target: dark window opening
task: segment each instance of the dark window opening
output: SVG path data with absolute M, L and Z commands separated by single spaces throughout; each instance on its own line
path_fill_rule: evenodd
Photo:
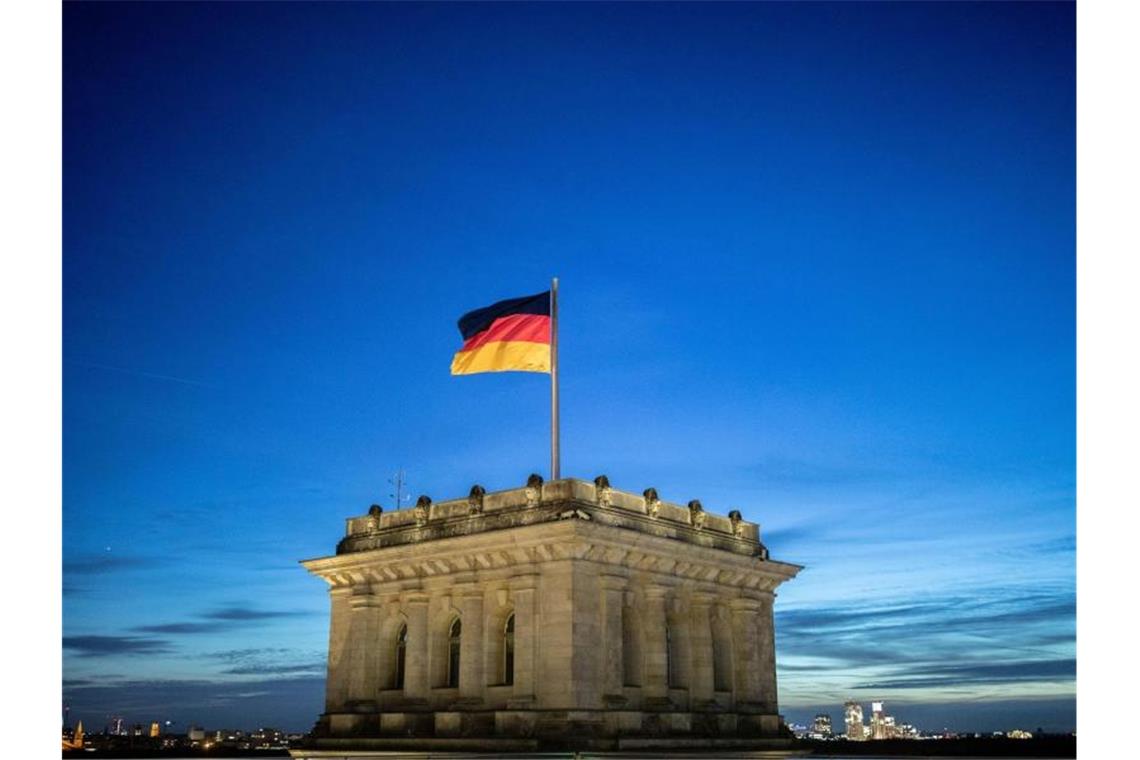
M 452 624 L 449 630 L 448 643 L 448 663 L 447 686 L 453 688 L 458 687 L 459 683 L 460 652 L 461 632 L 461 622 L 457 617 Z
M 393 688 L 398 689 L 404 689 L 407 636 L 407 625 L 401 625 L 397 633 L 395 649 L 395 662 L 394 669 Z
M 508 685 L 513 684 L 514 668 L 514 635 L 515 617 L 512 613 L 507 619 L 504 630 L 504 644 L 503 683 Z

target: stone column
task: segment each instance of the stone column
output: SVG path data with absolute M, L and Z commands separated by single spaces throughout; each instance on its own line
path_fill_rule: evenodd
M 623 651 L 623 615 L 625 578 L 617 575 L 604 574 L 600 577 L 603 593 L 602 649 L 603 655 L 602 680 L 602 696 L 609 704 L 618 701 L 624 702 L 623 687 L 624 674 Z
M 464 702 L 469 704 L 482 702 L 485 685 L 483 666 L 484 643 L 483 620 L 483 591 L 478 588 L 470 588 L 462 591 L 460 597 L 460 607 L 462 618 L 462 631 L 460 647 L 460 664 L 459 693 Z
M 394 678 L 396 632 L 399 626 L 395 619 L 400 608 L 399 596 L 388 589 L 380 597 L 380 604 L 376 612 L 375 632 L 373 636 L 373 645 L 376 649 L 375 680 L 378 699 L 382 692 L 392 689 Z
M 691 632 L 690 615 L 687 608 L 680 597 L 674 595 L 667 603 L 667 623 L 669 628 L 671 647 L 669 655 L 669 660 L 676 681 L 670 687 L 687 688 L 691 685 Z
M 427 594 L 417 592 L 409 594 L 405 597 L 408 619 L 407 643 L 405 653 L 405 670 L 404 693 L 407 700 L 426 700 L 428 695 L 428 608 L 429 598 Z
M 759 601 L 747 597 L 731 601 L 735 679 L 735 701 L 738 706 L 748 703 L 755 707 L 760 701 L 761 667 L 759 644 L 757 633 L 756 617 L 760 609 Z
M 379 667 L 379 636 L 378 625 L 382 602 L 372 591 L 370 587 L 365 586 L 357 589 L 349 598 L 351 629 L 349 648 L 348 700 L 356 704 L 357 711 L 375 711 L 378 687 L 377 678 Z
M 623 628 L 623 686 L 632 686 L 640 688 L 644 682 L 644 638 L 642 634 L 643 622 L 643 617 L 640 613 L 638 605 L 638 596 L 632 590 L 628 589 L 624 592 L 622 620 Z
M 647 704 L 659 706 L 668 702 L 668 657 L 666 635 L 666 597 L 669 589 L 659 586 L 648 586 L 645 591 L 645 617 L 642 628 L 645 642 L 644 673 L 642 692 Z
M 711 607 L 712 597 L 708 594 L 697 593 L 692 596 L 690 612 L 691 646 L 690 650 L 691 660 L 691 680 L 689 686 L 692 705 L 697 706 L 713 699 L 714 683 L 714 656 L 711 623 Z
M 352 588 L 346 587 L 329 588 L 331 609 L 330 622 L 325 711 L 331 713 L 343 710 L 348 696 L 348 677 L 350 670 L 348 659 L 348 650 L 350 627 L 352 622 L 349 600 Z
M 760 598 L 756 622 L 758 633 L 758 653 L 760 677 L 759 700 L 763 706 L 765 713 L 774 714 L 778 713 L 777 701 L 776 658 L 773 609 L 774 595 L 770 591 Z
M 515 624 L 515 647 L 513 697 L 510 701 L 512 707 L 527 707 L 532 705 L 535 699 L 535 678 L 537 637 L 535 607 L 535 595 L 539 574 L 526 574 L 510 578 L 510 585 L 514 604 Z

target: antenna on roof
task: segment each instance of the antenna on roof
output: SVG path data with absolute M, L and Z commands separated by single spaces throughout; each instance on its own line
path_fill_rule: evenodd
M 394 502 L 396 511 L 401 509 L 404 504 L 410 501 L 411 497 L 404 492 L 407 484 L 406 475 L 406 471 L 401 468 L 387 481 L 394 487 L 395 492 L 388 495 Z

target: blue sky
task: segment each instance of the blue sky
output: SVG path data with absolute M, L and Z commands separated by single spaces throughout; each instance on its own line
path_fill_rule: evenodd
M 113 715 L 216 726 L 310 728 L 322 704 L 327 596 L 295 560 L 332 553 L 346 517 L 388 499 L 391 472 L 406 467 L 412 491 L 440 498 L 516 486 L 549 462 L 545 375 L 448 376 L 462 312 L 561 280 L 563 473 L 688 501 L 758 521 L 774 557 L 807 566 L 776 604 L 781 707 L 791 721 L 828 708 L 837 721 L 845 698 L 884 699 L 893 714 L 927 728 L 1073 728 L 1075 721 L 1075 45 L 1073 4 L 388 5 L 384 4 L 70 4 L 64 6 L 64 534 L 64 698 L 89 727 Z

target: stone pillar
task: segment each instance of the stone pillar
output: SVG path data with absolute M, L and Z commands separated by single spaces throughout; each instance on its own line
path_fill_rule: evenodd
M 628 588 L 624 593 L 622 618 L 623 632 L 623 686 L 641 687 L 644 682 L 644 644 L 642 632 L 643 624 L 643 617 L 638 608 L 638 595 Z
M 711 622 L 711 607 L 712 597 L 707 594 L 693 594 L 690 609 L 690 625 L 691 635 L 690 639 L 691 679 L 689 684 L 691 704 L 697 706 L 713 699 L 714 683 L 714 655 Z
M 515 624 L 515 647 L 513 697 L 511 702 L 514 707 L 525 707 L 533 704 L 535 697 L 536 648 L 538 631 L 536 629 L 537 621 L 535 613 L 535 594 L 539 576 L 535 573 L 511 577 L 510 584 L 514 604 Z
M 778 705 L 776 671 L 776 658 L 773 607 L 774 595 L 770 592 L 761 596 L 756 622 L 758 633 L 758 652 L 760 679 L 759 698 L 766 714 L 778 714 Z
M 483 662 L 484 647 L 483 592 L 480 588 L 471 588 L 461 592 L 460 605 L 462 624 L 462 631 L 460 647 L 460 664 L 459 693 L 464 702 L 469 704 L 482 702 L 485 685 Z
M 602 678 L 602 695 L 607 702 L 624 701 L 623 690 L 624 671 L 623 654 L 623 615 L 625 579 L 616 575 L 602 574 L 601 579 L 603 595 L 602 646 L 603 657 Z
M 408 619 L 407 643 L 405 653 L 405 670 L 404 693 L 407 700 L 426 700 L 428 695 L 428 653 L 429 649 L 428 610 L 429 596 L 419 592 L 410 594 L 405 597 Z
M 754 707 L 758 706 L 761 696 L 761 665 L 756 617 L 760 609 L 760 604 L 756 599 L 742 598 L 731 601 L 735 679 L 735 700 L 738 707 L 748 703 Z
M 349 649 L 348 700 L 355 704 L 358 711 L 375 711 L 378 688 L 377 677 L 379 669 L 379 617 L 381 610 L 381 601 L 372 591 L 370 587 L 364 586 L 356 590 L 349 600 L 351 622 L 350 626 Z
M 645 592 L 645 615 L 643 627 L 645 645 L 644 672 L 642 692 L 648 706 L 653 706 L 668 702 L 668 657 L 666 635 L 666 596 L 669 589 L 659 586 L 648 586 Z
M 724 606 L 715 602 L 711 612 L 713 675 L 714 685 L 714 691 L 721 692 L 728 692 L 730 701 L 734 687 L 733 642 L 731 615 Z
M 667 603 L 667 623 L 669 627 L 671 649 L 669 655 L 669 662 L 674 673 L 675 681 L 669 687 L 688 688 L 691 684 L 691 632 L 690 615 L 686 606 L 680 597 L 674 595 Z
M 350 628 L 352 620 L 349 604 L 350 588 L 346 587 L 329 588 L 331 606 L 325 710 L 327 713 L 338 712 L 344 709 L 345 703 L 348 698 L 348 677 L 350 670 L 348 659 L 348 648 Z
M 569 645 L 570 655 L 569 659 L 568 700 L 559 702 L 572 709 L 600 709 L 603 705 L 603 670 L 605 663 L 603 618 L 605 598 L 596 567 L 586 563 L 574 564 L 568 563 L 566 576 L 558 575 L 570 579 L 567 613 L 556 611 L 549 617 L 543 617 L 544 623 L 553 622 L 555 630 L 546 632 L 556 649 L 564 642 Z M 540 685 L 538 697 L 542 701 L 544 694 Z M 548 651 L 545 647 L 547 638 L 543 638 L 544 653 Z M 551 659 L 560 655 L 550 653 Z

